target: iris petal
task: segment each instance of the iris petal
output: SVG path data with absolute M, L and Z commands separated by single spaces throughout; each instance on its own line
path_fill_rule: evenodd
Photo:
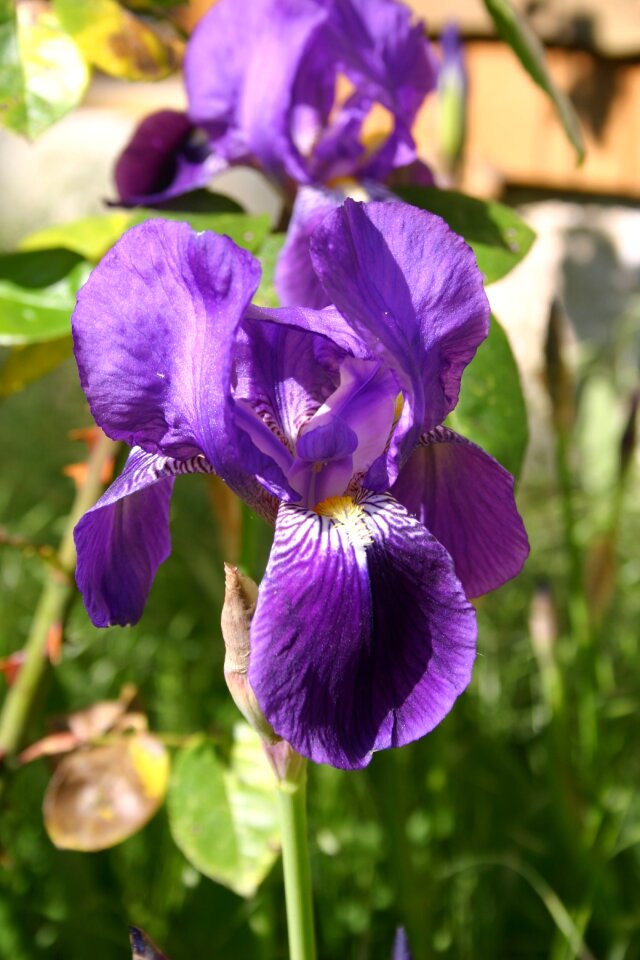
M 274 729 L 306 757 L 340 767 L 355 768 L 367 765 L 374 750 L 403 745 L 428 733 L 442 720 L 470 679 L 475 652 L 476 618 L 454 573 L 451 558 L 433 536 L 388 495 L 369 495 L 357 502 L 342 496 L 317 507 L 325 515 L 286 504 L 280 507 L 273 546 L 251 629 L 250 680 L 262 709 Z
M 90 617 L 95 626 L 104 627 L 114 624 L 125 625 L 137 622 L 142 614 L 149 590 L 157 569 L 170 553 L 169 506 L 175 475 L 191 473 L 213 473 L 210 464 L 201 456 L 182 461 L 148 453 L 136 447 L 131 453 L 123 471 L 92 509 L 85 514 L 77 525 L 74 532 L 77 554 L 76 579 Z
M 171 110 L 163 110 L 150 115 L 142 121 L 117 161 L 114 176 L 119 195 L 123 202 L 130 205 L 158 203 L 204 186 L 218 173 L 226 167 L 226 163 L 221 157 L 213 157 L 206 142 L 199 142 L 199 133 L 185 113 Z
M 414 429 L 405 438 L 406 450 L 414 446 L 422 429 L 429 430 L 441 423 L 457 402 L 462 372 L 489 331 L 489 307 L 472 250 L 439 217 L 405 204 L 388 202 L 360 204 L 347 200 L 343 206 L 324 219 L 311 238 L 311 256 L 315 271 L 336 308 L 378 355 L 385 354 L 401 378 Z
M 476 445 L 450 430 L 441 427 L 426 435 L 403 468 L 392 490 L 393 495 L 435 535 L 453 557 L 456 571 L 469 597 L 475 597 L 494 589 L 519 573 L 529 553 L 529 545 L 524 525 L 515 505 L 513 477 L 497 461 Z
M 197 235 L 187 224 L 154 220 L 129 230 L 97 266 L 80 292 L 72 321 L 75 351 L 81 382 L 96 422 L 114 439 L 154 452 L 185 459 L 203 453 L 218 473 L 245 500 L 253 496 L 256 475 L 264 478 L 277 489 L 288 490 L 281 468 L 257 448 L 235 422 L 231 387 L 236 333 L 260 278 L 259 262 L 227 238 L 206 232 Z

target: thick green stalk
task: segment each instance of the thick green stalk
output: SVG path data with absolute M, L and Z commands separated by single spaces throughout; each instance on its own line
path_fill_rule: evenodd
M 282 850 L 290 960 L 315 960 L 316 955 L 306 812 L 306 770 L 296 784 L 282 782 L 278 789 L 282 839 Z
M 51 570 L 47 576 L 32 622 L 28 638 L 23 651 L 25 658 L 14 684 L 8 692 L 0 716 L 0 758 L 13 756 L 19 749 L 34 701 L 47 667 L 47 645 L 52 629 L 63 623 L 65 611 L 74 589 L 73 575 L 76 559 L 73 530 L 78 520 L 95 502 L 102 487 L 102 474 L 105 463 L 114 453 L 117 444 L 102 434 L 90 453 L 87 465 L 87 476 L 78 490 L 69 515 L 60 547 L 57 554 L 57 569 Z

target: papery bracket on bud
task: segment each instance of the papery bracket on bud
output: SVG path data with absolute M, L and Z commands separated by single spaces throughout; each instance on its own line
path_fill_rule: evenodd
M 225 563 L 225 597 L 221 617 L 221 626 L 225 649 L 224 673 L 226 684 L 236 705 L 251 727 L 258 732 L 263 740 L 270 744 L 278 743 L 279 739 L 264 716 L 247 678 L 250 650 L 250 627 L 257 600 L 258 588 L 254 581 L 233 565 Z

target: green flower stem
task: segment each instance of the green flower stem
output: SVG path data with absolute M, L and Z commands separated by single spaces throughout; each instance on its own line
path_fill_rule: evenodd
M 102 488 L 101 476 L 105 464 L 114 453 L 117 444 L 102 434 L 92 450 L 87 463 L 87 476 L 78 490 L 69 515 L 57 557 L 56 568 L 49 572 L 33 618 L 29 635 L 23 651 L 25 658 L 14 684 L 7 694 L 0 716 L 0 758 L 12 757 L 20 747 L 29 716 L 48 664 L 47 645 L 52 628 L 63 623 L 66 609 L 75 589 L 73 578 L 76 558 L 73 530 L 80 517 L 94 504 Z
M 306 807 L 306 769 L 295 784 L 285 781 L 279 785 L 278 794 L 282 835 L 282 849 L 290 960 L 315 960 L 316 956 L 310 866 L 308 846 Z

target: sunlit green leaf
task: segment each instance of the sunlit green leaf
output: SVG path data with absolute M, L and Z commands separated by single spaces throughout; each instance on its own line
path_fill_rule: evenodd
M 61 363 L 72 355 L 72 337 L 68 334 L 57 339 L 20 346 L 13 347 L 9 355 L 0 368 L 0 397 L 5 397 L 23 389 L 31 383 L 50 372 Z
M 87 280 L 91 267 L 84 261 L 79 261 L 61 278 L 47 286 L 23 285 L 7 279 L 0 279 L 0 345 L 18 345 L 58 339 L 70 333 L 70 319 L 75 303 L 75 296 L 80 286 Z M 32 254 L 14 254 L 1 258 L 5 265 L 10 258 L 28 257 Z
M 106 252 L 119 238 L 132 222 L 132 213 L 128 211 L 119 211 L 101 216 L 93 216 L 46 228 L 30 235 L 21 241 L 20 246 L 21 251 L 40 250 L 55 247 L 63 247 L 96 264 Z
M 489 337 L 479 348 L 475 358 L 466 369 L 463 377 L 459 402 L 447 422 L 455 430 L 477 443 L 498 460 L 515 476 L 519 476 L 528 440 L 527 412 L 521 386 L 519 372 L 507 337 L 499 322 L 492 316 Z
M 255 253 L 261 249 L 269 232 L 271 221 L 267 215 L 250 216 L 242 213 L 228 212 L 216 212 L 208 213 L 142 209 L 115 212 L 101 216 L 94 216 L 47 228 L 31 235 L 21 241 L 20 246 L 21 251 L 41 250 L 54 247 L 63 247 L 83 257 L 93 263 L 97 263 L 127 229 L 136 224 L 155 218 L 190 223 L 195 230 L 209 230 L 230 236 L 236 243 Z
M 14 5 L 8 0 L 3 0 L 0 7 L 0 120 L 7 128 L 31 138 L 35 138 L 80 102 L 88 84 L 89 72 L 85 61 L 75 42 L 62 30 L 58 21 L 48 8 L 32 3 L 21 3 L 16 14 Z
M 228 213 L 198 213 L 143 209 L 134 210 L 131 225 L 153 218 L 160 218 L 175 221 L 187 222 L 197 231 L 208 230 L 229 236 L 237 244 L 255 253 L 261 249 L 268 235 L 271 224 L 269 216 L 265 214 L 252 216 L 244 214 Z
M 509 0 L 483 0 L 501 38 L 511 47 L 525 69 L 534 81 L 550 98 L 569 140 L 574 148 L 579 162 L 584 159 L 584 144 L 578 120 L 568 97 L 556 87 L 548 70 L 543 46 L 521 13 L 515 9 Z
M 88 61 L 110 75 L 131 80 L 158 80 L 172 73 L 180 63 L 180 48 L 175 37 L 162 38 L 157 31 L 121 6 L 114 0 L 53 0 L 55 10 L 64 29 L 73 37 Z
M 485 283 L 492 283 L 510 272 L 527 254 L 535 238 L 535 233 L 512 209 L 495 201 L 484 201 L 458 192 L 434 188 L 408 187 L 395 191 L 407 202 L 441 216 L 455 232 L 464 237 L 475 253 L 479 267 L 485 277 Z
M 274 278 L 276 264 L 286 238 L 286 234 L 279 233 L 268 236 L 259 253 L 259 257 L 262 267 L 261 283 L 254 299 L 257 304 L 267 307 L 279 307 L 279 300 L 275 289 Z
M 169 789 L 168 806 L 171 831 L 178 846 L 190 862 L 204 874 L 244 896 L 252 896 L 278 856 L 279 846 L 279 829 L 274 777 L 264 756 L 258 736 L 244 724 L 235 728 L 235 739 L 228 767 L 223 764 L 209 741 L 201 741 L 181 751 L 176 758 Z

